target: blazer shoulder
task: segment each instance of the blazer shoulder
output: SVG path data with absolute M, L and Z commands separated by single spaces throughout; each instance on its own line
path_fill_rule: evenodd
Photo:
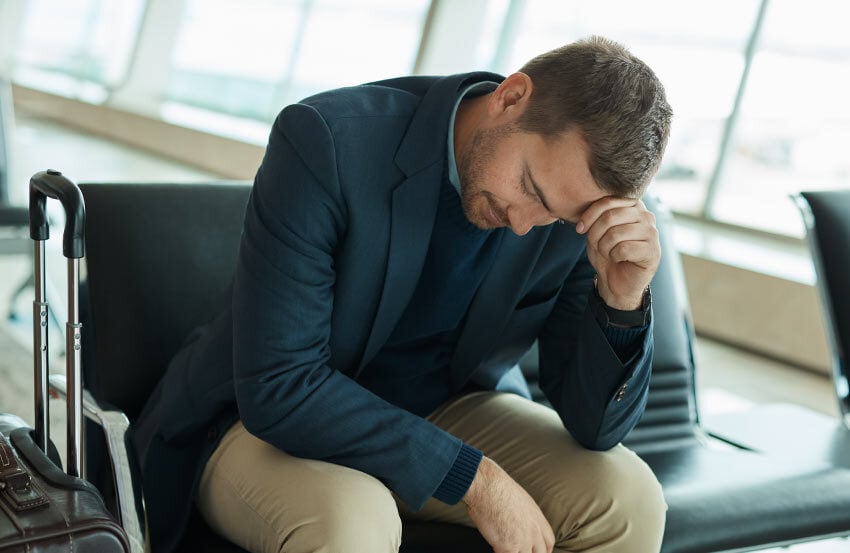
M 304 106 L 312 109 L 331 126 L 336 120 L 356 118 L 391 117 L 410 117 L 416 110 L 421 100 L 420 96 L 408 90 L 383 86 L 378 83 L 336 89 L 316 94 L 284 109 L 284 113 L 291 108 L 300 109 L 296 106 Z

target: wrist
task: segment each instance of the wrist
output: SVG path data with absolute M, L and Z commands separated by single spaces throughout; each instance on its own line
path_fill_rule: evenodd
M 624 309 L 613 305 L 603 298 L 595 280 L 590 303 L 591 310 L 602 327 L 629 328 L 646 326 L 649 322 L 651 315 L 651 293 L 649 287 L 644 290 L 636 307 L 629 309 Z M 630 306 L 635 305 L 630 301 L 626 305 Z
M 593 284 L 595 292 L 605 305 L 619 311 L 634 311 L 640 309 L 643 305 L 644 299 L 647 289 L 642 290 L 638 295 L 617 296 L 612 293 L 605 282 L 600 280 L 597 274 L 594 278 Z
M 462 501 L 469 509 L 478 503 L 479 498 L 484 494 L 492 475 L 495 465 L 492 460 L 484 456 L 479 464 L 477 471 L 472 483 L 464 496 L 463 495 Z

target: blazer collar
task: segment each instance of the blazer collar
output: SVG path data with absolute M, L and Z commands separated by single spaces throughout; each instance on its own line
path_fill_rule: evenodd
M 448 119 L 459 92 L 473 82 L 488 81 L 502 82 L 503 77 L 492 73 L 478 72 L 445 77 L 437 80 L 424 95 L 396 154 L 396 163 L 408 177 L 393 190 L 391 212 L 386 238 L 389 245 L 383 284 L 371 330 L 355 374 L 355 378 L 385 343 L 402 314 L 413 293 L 424 263 L 431 237 L 439 198 L 439 191 L 446 176 L 444 169 L 447 157 Z
M 502 75 L 486 72 L 474 72 L 449 76 L 438 79 L 424 95 L 396 154 L 395 161 L 399 168 L 409 176 L 437 162 L 442 162 L 446 156 L 448 125 L 450 111 L 457 99 L 457 95 L 467 86 L 476 82 L 489 81 L 500 83 L 505 79 Z

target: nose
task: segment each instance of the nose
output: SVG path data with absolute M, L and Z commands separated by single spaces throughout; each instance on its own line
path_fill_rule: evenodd
M 513 233 L 519 236 L 524 236 L 536 226 L 544 226 L 555 222 L 557 219 L 551 216 L 545 208 L 534 206 L 529 206 L 511 205 L 507 211 L 507 216 L 510 227 Z

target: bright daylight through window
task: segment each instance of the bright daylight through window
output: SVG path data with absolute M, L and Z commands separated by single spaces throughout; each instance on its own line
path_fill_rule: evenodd
M 430 17 L 461 20 L 473 4 L 482 26 L 442 40 L 455 40 L 457 48 L 431 48 L 426 70 L 430 73 L 457 70 L 449 54 L 474 53 L 464 70 L 487 69 L 509 74 L 533 55 L 593 33 L 621 41 L 653 67 L 665 84 L 675 116 L 668 152 L 653 189 L 677 212 L 790 236 L 802 236 L 802 224 L 789 196 L 804 189 L 850 188 L 850 35 L 845 28 L 850 18 L 850 3 L 843 0 L 717 0 L 713 2 L 683 2 L 679 0 L 443 0 L 434 4 L 425 0 L 66 0 L 34 0 L 23 2 L 13 77 L 19 83 L 100 104 L 143 96 L 165 117 L 182 113 L 181 123 L 264 142 L 267 125 L 284 105 L 325 89 L 412 73 L 429 45 Z M 160 68 L 160 79 L 133 79 L 133 72 Z M 173 44 L 173 48 L 156 49 L 155 44 Z M 153 90 L 133 90 L 141 84 Z

